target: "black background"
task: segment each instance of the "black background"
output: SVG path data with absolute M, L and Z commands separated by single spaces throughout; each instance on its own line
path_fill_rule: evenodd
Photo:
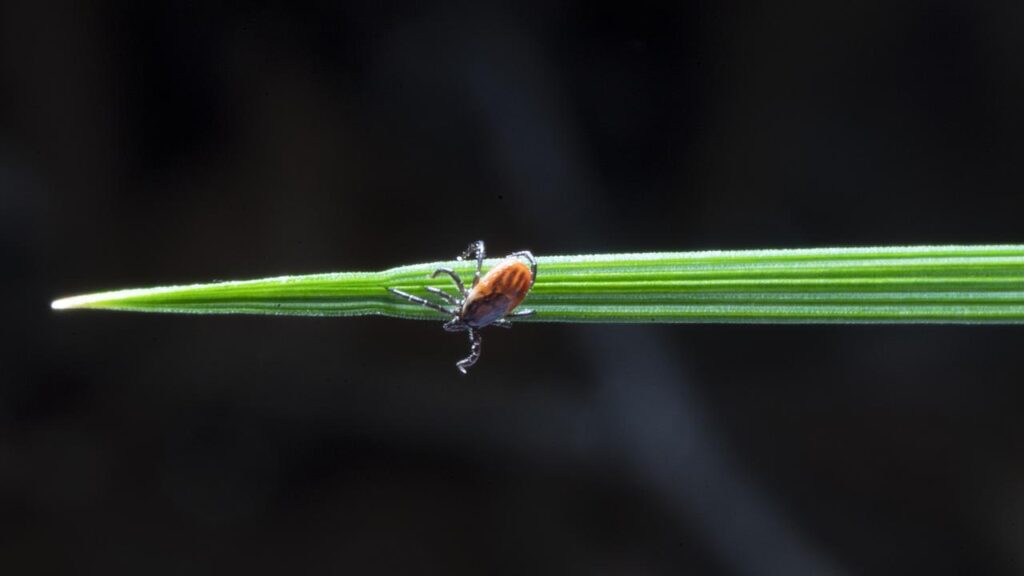
M 332 1 L 319 3 L 3 2 L 0 6 L 0 289 L 4 304 L 0 405 L 0 572 L 20 573 L 379 573 L 740 574 L 1019 573 L 1024 570 L 1024 433 L 1020 327 L 589 326 L 534 324 L 486 333 L 483 361 L 465 378 L 452 365 L 466 353 L 466 340 L 431 323 L 372 318 L 203 317 L 50 311 L 52 298 L 113 288 L 343 270 L 364 270 L 448 258 L 479 237 L 495 256 L 528 247 L 538 254 L 851 245 L 1020 242 L 1024 183 L 1024 2 L 631 2 L 606 8 L 587 2 L 404 4 Z

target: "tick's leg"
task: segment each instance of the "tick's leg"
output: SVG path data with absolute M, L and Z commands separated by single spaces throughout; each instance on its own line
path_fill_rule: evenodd
M 458 299 L 444 291 L 440 289 L 430 286 L 428 286 L 424 289 L 431 293 L 439 296 L 457 308 L 461 307 L 461 303 Z
M 505 318 L 512 317 L 524 317 L 531 316 L 535 314 L 535 310 L 521 310 L 510 313 Z
M 443 329 L 449 332 L 455 332 L 469 330 L 469 326 L 463 323 L 457 316 L 447 322 L 443 325 Z
M 494 321 L 491 325 L 507 329 L 511 329 L 513 325 L 512 322 L 505 318 Z
M 471 351 L 470 355 L 456 364 L 458 370 L 464 374 L 467 374 L 467 369 L 475 364 L 479 358 L 481 353 L 481 343 L 482 339 L 478 332 L 471 329 L 468 330 L 471 347 Z
M 456 314 L 453 311 L 446 309 L 439 305 L 419 297 L 400 290 L 388 287 L 387 289 L 390 293 L 414 303 L 427 307 L 440 312 L 449 316 Z
M 481 275 L 482 265 L 485 255 L 484 241 L 476 241 L 469 246 L 457 259 L 461 261 L 475 256 L 476 260 L 476 268 L 472 284 L 473 289 L 477 286 Z
M 530 287 L 531 289 L 536 279 L 537 273 L 537 263 L 534 257 L 530 251 L 519 251 L 521 252 L 516 252 L 511 255 L 513 257 L 521 257 L 526 259 L 530 262 L 531 270 L 531 278 Z
M 451 277 L 457 288 L 460 294 L 464 299 L 467 295 L 467 291 L 460 277 L 450 268 L 439 268 L 431 274 L 430 278 L 435 278 L 441 274 L 445 274 Z

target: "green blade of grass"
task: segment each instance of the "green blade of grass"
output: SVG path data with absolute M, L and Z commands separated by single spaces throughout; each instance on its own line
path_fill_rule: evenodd
M 549 322 L 650 322 L 673 323 L 702 322 L 753 323 L 1024 323 L 1024 245 L 989 245 L 682 252 L 538 257 L 538 279 L 521 307 L 535 310 L 537 314 L 516 321 Z M 113 291 L 61 299 L 53 302 L 53 309 L 87 308 L 133 311 L 208 314 L 236 313 L 311 316 L 381 315 L 417 319 L 444 319 L 440 313 L 399 299 L 385 290 L 389 286 L 436 301 L 424 288 L 428 285 L 452 290 L 447 278 L 429 279 L 427 275 L 440 266 L 451 267 L 468 279 L 472 273 L 472 263 L 449 261 L 404 266 L 380 272 L 347 272 Z M 485 269 L 499 260 L 488 259 Z

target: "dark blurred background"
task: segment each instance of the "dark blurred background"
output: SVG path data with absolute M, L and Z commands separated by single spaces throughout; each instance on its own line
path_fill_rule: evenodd
M 602 8 L 587 2 L 459 2 L 448 4 L 355 2 L 44 2 L 0 2 L 0 253 L 4 315 L 0 361 L 0 573 L 262 573 L 507 574 L 741 574 L 1024 573 L 1024 404 L 1021 327 L 586 326 L 533 324 L 487 333 L 482 362 L 465 378 L 452 365 L 468 351 L 464 337 L 445 333 L 438 324 L 371 318 L 198 317 L 50 311 L 56 297 L 114 288 L 343 270 L 364 270 L 448 258 L 479 237 L 495 256 L 528 247 L 537 254 L 848 245 L 1021 242 L 1024 201 L 1024 2 L 635 2 Z

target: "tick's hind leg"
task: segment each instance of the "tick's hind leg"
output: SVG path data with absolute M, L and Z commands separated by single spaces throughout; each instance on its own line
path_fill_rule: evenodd
M 502 318 L 494 321 L 491 325 L 507 329 L 511 329 L 513 325 L 511 321 L 506 318 Z
M 471 347 L 471 351 L 470 355 L 456 364 L 458 370 L 464 374 L 467 374 L 467 369 L 475 364 L 479 358 L 481 353 L 481 345 L 482 339 L 479 333 L 472 329 L 468 330 Z
M 469 246 L 461 255 L 457 257 L 457 260 L 466 260 L 464 259 L 475 257 L 476 261 L 476 269 L 474 275 L 473 281 L 471 286 L 475 288 L 477 285 L 481 276 L 482 264 L 485 257 L 485 251 L 484 242 L 479 240 L 469 245 Z
M 437 311 L 449 316 L 454 314 L 454 312 L 439 305 L 417 296 L 405 292 L 400 290 L 388 287 L 387 289 L 390 293 L 414 303 L 418 304 Z
M 531 309 L 521 310 L 513 312 L 507 315 L 506 318 L 513 317 L 526 317 L 534 315 L 535 311 Z
M 531 289 L 536 279 L 538 266 L 535 258 L 530 251 L 519 251 L 511 254 L 511 257 L 524 258 L 530 263 L 531 271 L 531 276 L 530 287 Z

